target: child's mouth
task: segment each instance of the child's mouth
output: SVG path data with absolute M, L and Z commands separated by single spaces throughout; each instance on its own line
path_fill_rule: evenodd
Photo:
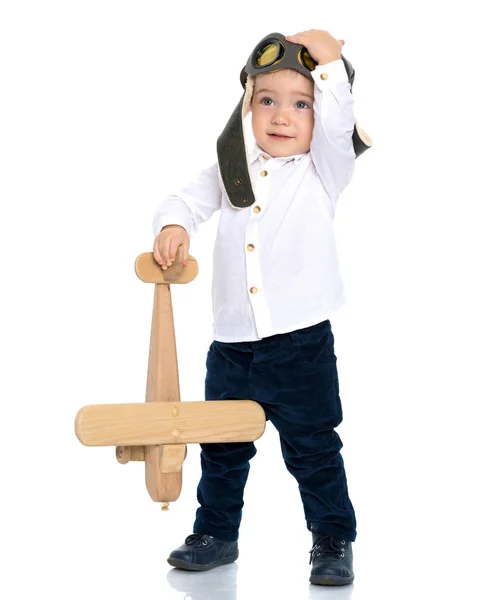
M 293 139 L 289 136 L 287 136 L 276 134 L 269 134 L 272 138 L 279 141 L 283 141 Z

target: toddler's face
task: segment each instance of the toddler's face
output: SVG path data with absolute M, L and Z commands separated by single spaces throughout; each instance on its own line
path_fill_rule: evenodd
M 259 146 L 266 152 L 274 157 L 280 157 L 309 152 L 314 122 L 313 102 L 314 98 L 314 86 L 313 82 L 301 74 L 291 69 L 284 69 L 276 72 L 255 76 L 254 91 L 252 102 L 252 127 L 255 138 Z

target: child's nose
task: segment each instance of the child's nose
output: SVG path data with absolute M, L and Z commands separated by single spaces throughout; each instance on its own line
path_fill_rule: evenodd
M 278 110 L 273 116 L 272 122 L 276 125 L 288 125 L 290 124 L 290 120 L 288 115 L 286 111 L 282 110 Z

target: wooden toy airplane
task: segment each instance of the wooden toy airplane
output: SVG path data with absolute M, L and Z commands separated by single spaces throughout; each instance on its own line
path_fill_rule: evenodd
M 151 252 L 140 254 L 135 261 L 135 271 L 141 281 L 155 284 L 147 379 L 146 398 L 145 403 L 87 405 L 78 411 L 75 421 L 75 433 L 80 442 L 87 446 L 116 446 L 116 458 L 122 465 L 132 461 L 145 461 L 146 488 L 153 501 L 162 503 L 162 510 L 167 510 L 170 501 L 176 501 L 181 493 L 183 463 L 186 456 L 186 443 L 215 443 L 255 441 L 264 433 L 266 421 L 264 412 L 259 404 L 250 400 L 204 401 L 180 402 L 178 367 L 170 284 L 182 284 L 191 282 L 198 274 L 198 263 L 192 256 L 188 257 L 187 266 L 183 267 L 183 249 L 181 245 L 175 259 L 167 270 L 163 270 L 155 260 Z

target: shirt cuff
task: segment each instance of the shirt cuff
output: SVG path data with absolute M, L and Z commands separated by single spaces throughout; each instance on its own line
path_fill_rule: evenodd
M 342 59 L 338 59 L 325 64 L 316 66 L 314 71 L 311 73 L 315 83 L 320 90 L 325 90 L 338 83 L 349 82 L 348 75 Z

